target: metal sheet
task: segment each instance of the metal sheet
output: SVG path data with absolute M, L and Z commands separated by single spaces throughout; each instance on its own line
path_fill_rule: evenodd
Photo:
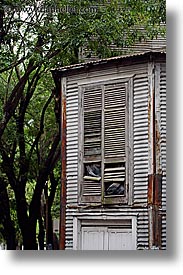
M 147 203 L 147 187 L 148 179 L 147 181 L 148 167 L 148 141 L 147 137 L 148 129 L 148 120 L 147 116 L 148 98 L 148 79 L 147 74 L 141 75 L 137 74 L 134 78 L 134 109 L 133 113 L 134 117 L 133 125 L 134 145 L 134 205 L 143 204 Z M 141 190 L 141 192 L 138 191 Z
M 109 214 L 110 210 L 113 213 L 120 213 L 124 216 L 134 215 L 138 214 L 137 223 L 137 249 L 147 249 L 149 244 L 148 227 L 148 214 L 147 210 L 148 190 L 148 165 L 149 161 L 148 144 L 148 105 L 148 85 L 147 64 L 140 64 L 138 72 L 138 64 L 133 65 L 119 66 L 118 70 L 121 76 L 129 74 L 134 74 L 134 88 L 133 97 L 134 102 L 133 125 L 133 137 L 134 173 L 133 196 L 133 203 L 136 208 L 126 207 L 124 210 L 122 207 L 111 210 L 108 209 L 102 210 L 104 214 Z M 78 82 L 85 81 L 95 82 L 99 80 L 106 79 L 106 70 L 97 69 L 85 74 L 83 73 L 73 76 L 67 78 L 67 122 L 68 126 L 67 131 L 67 197 L 66 224 L 66 249 L 72 249 L 73 245 L 73 237 L 72 233 L 73 225 L 73 217 L 77 211 L 78 193 L 78 173 L 77 169 L 78 161 L 78 127 L 80 122 L 78 116 Z M 161 76 L 160 100 L 161 110 L 161 126 L 162 130 L 161 135 L 161 144 L 162 164 L 163 175 L 162 184 L 162 204 L 165 208 L 166 194 L 166 182 L 165 178 L 166 174 L 166 148 L 165 144 L 166 132 L 166 104 L 164 103 L 165 97 L 165 89 L 164 70 Z M 162 224 L 162 248 L 166 247 L 166 221 L 163 217 Z M 111 67 L 107 76 L 108 79 L 113 78 L 117 75 L 115 69 L 113 74 L 113 67 Z M 90 214 L 97 215 L 101 212 L 101 208 L 92 208 Z M 83 213 L 86 211 L 82 208 L 78 210 Z

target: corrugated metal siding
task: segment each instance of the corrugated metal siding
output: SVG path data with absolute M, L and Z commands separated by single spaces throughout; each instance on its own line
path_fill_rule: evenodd
M 67 144 L 66 148 L 67 164 L 66 173 L 67 171 L 67 203 L 77 203 L 77 186 L 78 154 L 78 100 L 77 83 L 70 85 L 70 83 L 67 83 L 67 96 L 66 94 L 67 100 L 66 106 L 67 128 L 67 138 L 66 140 Z
M 166 37 L 163 37 L 159 35 L 157 38 L 158 39 L 146 40 L 145 42 L 145 40 L 134 44 L 133 46 L 129 47 L 125 47 L 121 49 L 114 46 L 110 47 L 115 51 L 120 52 L 123 54 L 131 53 L 135 53 L 144 52 L 152 50 L 157 50 L 166 47 Z
M 134 99 L 133 132 L 134 143 L 133 147 L 134 159 L 134 174 L 133 197 L 133 202 L 136 208 L 120 208 L 120 213 L 125 216 L 132 215 L 137 215 L 137 249 L 147 249 L 149 240 L 148 233 L 148 214 L 146 206 L 147 204 L 148 180 L 148 84 L 147 63 L 142 64 L 131 66 L 121 66 L 109 69 L 107 79 L 113 78 L 119 73 L 126 76 L 128 75 L 134 75 L 133 83 L 134 87 L 134 91 L 133 95 Z M 78 198 L 78 126 L 79 122 L 78 115 L 78 81 L 82 83 L 83 81 L 96 82 L 105 79 L 107 70 L 93 70 L 86 75 L 86 73 L 71 76 L 67 78 L 67 160 L 67 199 L 66 222 L 66 249 L 73 249 L 73 216 L 78 210 L 73 210 L 72 206 L 77 206 Z M 161 113 L 161 127 L 162 131 L 161 136 L 161 149 L 162 159 L 163 181 L 163 193 L 162 195 L 163 205 L 164 209 L 166 205 L 166 158 L 165 133 L 166 121 L 165 100 L 166 96 L 165 83 L 165 66 L 161 64 L 162 72 L 160 77 L 161 83 L 160 93 Z M 162 248 L 165 248 L 166 236 L 166 220 L 163 214 L 162 231 Z M 101 212 L 101 209 L 92 210 L 93 215 Z M 103 210 L 106 214 L 112 211 L 119 211 L 116 209 L 114 210 Z M 87 213 L 86 209 L 79 212 Z
M 66 230 L 66 250 L 72 250 L 73 248 L 73 217 L 77 215 L 82 216 L 80 215 L 88 216 L 92 217 L 92 218 L 103 215 L 107 217 L 111 217 L 112 214 L 116 219 L 118 217 L 120 220 L 120 217 L 127 218 L 135 216 L 137 218 L 136 225 L 137 247 L 138 250 L 148 249 L 149 236 L 148 233 L 148 214 L 147 209 L 140 208 L 134 209 L 126 208 L 122 209 L 110 209 L 102 210 L 97 208 L 97 209 L 88 210 L 82 209 L 76 211 L 76 210 L 71 209 L 67 209 Z
M 146 210 L 142 211 L 140 209 L 136 211 L 138 211 L 137 224 L 137 249 L 141 249 L 140 250 L 144 249 L 148 249 L 149 244 L 149 240 L 148 223 L 148 212 Z
M 141 204 L 147 204 L 148 180 L 148 78 L 147 73 L 143 74 L 139 74 L 135 76 L 134 81 L 134 111 L 133 121 L 134 149 L 133 147 L 134 153 L 134 205 Z
M 126 47 L 120 48 L 122 47 L 116 47 L 115 45 L 111 45 L 110 48 L 111 50 L 119 55 L 123 55 L 131 53 L 135 53 L 134 54 L 142 52 L 147 52 L 152 50 L 156 50 L 167 47 L 166 46 L 166 37 L 159 36 L 155 39 L 143 41 L 136 43 L 132 46 Z M 92 52 L 83 47 L 84 48 L 80 49 L 79 58 L 82 62 L 88 62 L 98 60 L 99 58 Z
M 160 66 L 161 70 L 160 71 L 160 103 L 161 109 L 160 114 L 161 134 L 160 132 L 161 138 L 161 155 L 162 161 L 161 159 L 162 165 L 163 182 L 162 189 L 162 207 L 166 207 L 166 64 L 161 64 Z
M 161 134 L 160 132 L 161 140 L 160 144 L 161 150 L 161 158 L 162 176 L 163 174 L 162 181 L 162 210 L 164 210 L 162 213 L 162 249 L 166 249 L 166 213 L 164 214 L 166 210 L 166 63 L 162 64 L 164 63 L 160 64 L 160 112 L 160 116 Z
M 66 250 L 73 250 L 73 219 L 74 211 L 70 209 L 67 208 L 66 213 L 66 233 L 65 244 Z
M 160 247 L 164 250 L 166 250 L 166 242 L 167 244 L 166 236 L 167 238 L 166 233 L 166 214 L 162 214 L 164 213 L 160 214 L 162 215 L 162 233 L 161 231 L 162 235 L 162 241 L 161 239 L 162 243 L 162 247 Z
M 67 129 L 67 136 L 66 143 L 67 141 L 66 151 L 66 155 L 67 159 L 66 164 L 67 166 L 66 171 L 67 175 L 67 179 L 66 198 L 67 204 L 72 204 L 72 205 L 77 203 L 78 189 L 77 182 L 78 160 L 78 87 L 77 82 L 70 83 L 67 79 L 66 83 L 67 87 L 66 96 L 66 102 L 67 100 L 66 107 Z M 72 249 L 73 238 L 72 234 L 73 230 L 73 218 L 70 214 L 70 210 L 66 209 L 66 249 Z

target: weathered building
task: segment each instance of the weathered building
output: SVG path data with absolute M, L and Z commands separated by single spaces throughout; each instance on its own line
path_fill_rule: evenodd
M 61 249 L 88 250 L 129 250 L 152 249 L 166 249 L 166 53 L 162 50 L 158 50 L 106 59 L 64 67 L 53 71 L 53 76 L 58 90 L 61 94 L 61 126 L 62 160 L 61 197 L 60 245 Z

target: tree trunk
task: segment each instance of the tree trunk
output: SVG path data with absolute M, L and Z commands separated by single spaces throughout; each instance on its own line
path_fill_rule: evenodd
M 16 250 L 16 242 L 15 231 L 14 226 L 13 226 L 11 221 L 9 220 L 7 223 L 6 230 L 7 228 L 6 233 L 7 249 L 8 250 Z
M 23 239 L 23 245 L 25 250 L 37 250 L 36 232 L 37 218 L 37 209 L 34 209 L 34 215 L 30 216 L 29 217 L 27 212 L 28 212 L 26 199 L 25 194 L 25 188 L 21 186 L 20 186 L 16 188 L 15 196 L 16 198 L 17 213 L 18 221 L 21 231 Z
M 40 250 L 44 250 L 44 242 L 45 232 L 43 222 L 43 220 L 40 214 L 39 221 L 39 236 L 38 234 L 39 248 Z
M 51 209 L 49 209 L 48 212 L 48 226 L 47 231 L 48 229 L 47 235 L 48 239 L 47 241 L 50 246 L 51 244 L 52 250 L 53 248 L 53 227 L 52 220 Z
M 5 238 L 8 250 L 15 250 L 16 248 L 15 229 L 12 222 L 10 214 L 10 210 L 9 199 L 6 187 L 6 186 L 1 178 L 0 181 L 0 212 L 1 210 L 0 217 L 0 221 L 2 224 L 4 228 L 3 233 L 3 237 Z
M 28 228 L 30 229 L 26 231 L 28 232 L 24 232 L 23 237 L 23 244 L 24 250 L 38 250 L 38 245 L 36 239 L 36 233 L 34 229 L 32 228 Z

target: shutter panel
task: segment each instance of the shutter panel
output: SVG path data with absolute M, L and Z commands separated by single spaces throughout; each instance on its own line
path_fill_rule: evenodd
M 102 202 L 108 204 L 123 203 L 127 203 L 127 195 L 126 184 L 127 180 L 126 175 L 126 111 L 126 83 L 115 83 L 113 84 L 90 86 L 83 88 L 82 102 L 83 114 L 83 159 L 81 177 L 81 194 L 82 202 L 101 202 L 101 194 L 102 196 Z
M 97 111 L 92 111 L 84 112 L 84 157 L 91 156 L 101 155 L 101 110 L 95 110 Z
M 125 144 L 125 136 L 126 114 L 126 88 L 123 82 L 114 84 L 105 85 L 104 100 L 104 198 L 103 196 L 104 203 L 116 203 L 121 202 L 121 194 L 124 198 L 125 190 L 126 173 L 125 152 L 126 151 Z
M 103 108 L 102 107 L 102 90 L 101 86 L 89 86 L 84 89 L 84 111 L 89 111 L 93 109 L 95 110 Z
M 102 101 L 102 91 L 101 86 L 95 86 L 93 87 L 89 87 L 85 88 L 84 93 L 84 157 L 91 156 L 101 155 L 101 123 Z
M 101 156 L 101 131 L 102 109 L 102 86 L 91 86 L 85 88 L 83 94 L 83 108 L 84 132 L 83 167 L 83 173 L 81 187 L 82 202 L 100 202 L 101 200 Z
M 104 118 L 105 130 L 104 136 L 105 140 L 104 142 L 105 158 L 118 157 L 125 157 L 125 107 L 126 105 L 125 88 L 124 84 L 111 84 L 109 85 L 105 85 L 105 114 Z

